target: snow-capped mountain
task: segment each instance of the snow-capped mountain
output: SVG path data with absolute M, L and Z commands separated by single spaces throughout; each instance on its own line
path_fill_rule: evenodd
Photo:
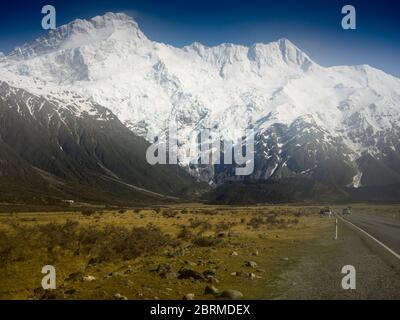
M 77 117 L 88 107 L 78 99 L 87 99 L 110 110 L 127 128 L 149 140 L 165 131 L 171 118 L 178 122 L 180 164 L 199 177 L 219 184 L 228 180 L 247 179 L 262 180 L 286 177 L 309 176 L 322 183 L 355 187 L 373 185 L 384 185 L 400 183 L 400 80 L 370 66 L 352 66 L 322 67 L 287 39 L 265 44 L 259 43 L 249 47 L 231 44 L 223 44 L 213 47 L 207 47 L 197 42 L 182 48 L 152 41 L 145 36 L 133 19 L 122 13 L 108 13 L 88 20 L 77 20 L 49 32 L 49 34 L 15 49 L 8 55 L 0 58 L 0 80 L 36 95 L 48 96 L 74 103 Z M 236 177 L 231 166 L 218 165 L 201 169 L 189 163 L 196 161 L 188 153 L 194 142 L 188 138 L 201 128 L 212 129 L 228 140 L 237 140 L 250 128 L 256 132 L 254 172 L 250 177 Z

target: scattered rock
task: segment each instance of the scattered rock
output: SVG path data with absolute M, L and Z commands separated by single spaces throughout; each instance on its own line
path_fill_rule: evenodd
M 246 261 L 245 264 L 245 266 L 253 268 L 257 268 L 257 266 L 258 266 L 256 262 L 252 261 Z
M 282 258 L 281 260 L 285 261 L 289 261 L 289 258 L 287 257 Z
M 157 268 L 154 270 L 152 271 L 155 271 L 161 274 L 165 273 L 170 272 L 174 269 L 173 268 L 171 264 L 170 264 L 163 263 L 159 264 Z
M 125 274 L 129 274 L 134 273 L 134 269 L 130 267 L 123 273 Z
M 98 263 L 98 259 L 96 258 L 92 258 L 88 261 L 87 265 L 90 266 L 88 265 L 93 265 Z
M 76 291 L 76 289 L 72 288 L 68 289 L 63 292 L 68 295 L 71 295 L 75 293 Z
M 214 269 L 208 269 L 204 271 L 203 274 L 205 277 L 210 276 L 215 276 L 216 274 L 216 270 Z
M 178 278 L 178 274 L 175 272 L 168 272 L 164 274 L 163 277 L 170 280 L 173 279 L 174 279 Z
M 215 276 L 209 275 L 206 277 L 208 282 L 211 283 L 215 284 L 219 283 L 219 281 Z
M 193 267 L 197 265 L 195 262 L 186 260 L 183 262 L 188 265 Z
M 187 251 L 185 248 L 182 248 L 178 249 L 172 252 L 169 252 L 168 255 L 170 257 L 181 257 L 186 255 Z
M 215 295 L 219 294 L 219 290 L 215 287 L 211 285 L 207 285 L 205 288 L 204 293 L 206 295 L 210 294 Z
M 253 252 L 252 255 L 254 256 L 258 256 L 259 255 L 259 251 L 257 250 Z
M 231 254 L 231 256 L 238 256 L 238 253 L 236 251 L 232 251 Z
M 201 273 L 191 269 L 185 268 L 181 268 L 178 273 L 178 278 L 181 279 L 185 279 L 192 278 L 196 280 L 204 280 L 204 276 Z
M 80 272 L 75 272 L 70 274 L 67 278 L 66 280 L 69 281 L 75 281 L 82 278 L 83 274 L 83 273 L 79 271 Z
M 189 293 L 185 295 L 184 294 L 183 300 L 194 300 L 195 296 L 194 293 Z
M 164 264 L 159 264 L 158 266 L 154 271 L 158 272 L 161 277 L 169 279 L 173 279 L 177 278 L 178 275 L 173 271 L 173 269 L 172 265 L 162 263 Z
M 89 275 L 88 276 L 84 276 L 83 279 L 83 281 L 90 282 L 95 280 L 97 279 L 93 276 Z
M 133 287 L 134 286 L 134 282 L 130 281 L 132 280 L 126 279 L 125 278 L 125 283 L 127 287 Z
M 128 299 L 127 297 L 122 295 L 119 293 L 118 293 L 114 295 L 114 298 L 117 300 L 128 300 Z
M 234 300 L 238 300 L 242 298 L 243 298 L 243 294 L 239 291 L 237 290 L 227 289 L 229 290 L 225 290 L 218 296 L 222 299 Z
M 254 280 L 256 277 L 257 276 L 253 273 L 249 273 L 248 275 L 251 280 Z

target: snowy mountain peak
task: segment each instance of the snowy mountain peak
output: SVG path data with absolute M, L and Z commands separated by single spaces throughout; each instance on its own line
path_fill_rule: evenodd
M 311 59 L 302 51 L 290 41 L 286 38 L 282 38 L 277 41 L 280 50 L 282 55 L 286 60 L 291 60 L 289 61 L 300 63 L 298 62 L 303 62 L 308 59 L 311 63 Z
M 282 38 L 284 39 L 279 39 L 276 43 L 279 49 L 282 59 L 288 64 L 294 64 L 299 66 L 305 71 L 313 64 L 314 64 L 312 60 L 300 49 L 290 41 L 288 39 Z
M 124 13 L 116 13 L 108 12 L 103 15 L 96 16 L 87 21 L 88 20 L 80 20 L 81 22 L 83 21 L 85 25 L 89 25 L 88 33 L 92 30 L 92 25 L 96 29 L 110 29 L 114 31 L 121 29 L 125 29 L 129 31 L 134 33 L 132 34 L 140 38 L 146 38 L 139 28 L 138 24 L 134 21 L 132 17 L 129 16 Z M 75 20 L 75 24 L 78 24 L 77 20 Z
M 185 52 L 193 53 L 198 56 L 203 60 L 222 69 L 221 75 L 226 75 L 224 71 L 228 65 L 240 64 L 255 63 L 260 67 L 267 66 L 275 68 L 284 65 L 291 67 L 299 68 L 303 71 L 307 71 L 312 65 L 316 65 L 306 54 L 287 39 L 280 39 L 277 41 L 265 44 L 263 43 L 256 43 L 249 47 L 229 43 L 225 43 L 212 47 L 208 47 L 196 41 L 190 45 L 183 48 Z
M 342 66 L 325 68 L 312 61 L 309 56 L 286 38 L 269 43 L 258 43 L 249 47 L 227 43 L 209 47 L 197 42 L 183 48 L 179 48 L 147 39 L 133 19 L 122 13 L 107 13 L 88 20 L 78 19 L 51 32 L 45 36 L 14 50 L 11 59 L 0 60 L 0 79 L 37 95 L 51 95 L 68 102 L 71 98 L 61 93 L 68 91 L 108 108 L 130 129 L 148 139 L 164 132 L 169 118 L 175 116 L 183 136 L 180 142 L 179 152 L 184 155 L 194 148 L 188 138 L 200 128 L 214 128 L 223 137 L 233 141 L 240 137 L 247 128 L 254 128 L 270 142 L 262 146 L 259 153 L 268 163 L 260 176 L 270 177 L 278 165 L 291 167 L 293 173 L 296 166 L 305 172 L 316 166 L 315 161 L 294 164 L 289 161 L 289 150 L 286 159 L 283 141 L 293 141 L 293 150 L 301 150 L 314 159 L 314 150 L 321 145 L 326 149 L 321 151 L 320 159 L 326 159 L 324 152 L 345 154 L 346 161 L 360 158 L 365 151 L 378 155 L 400 149 L 398 142 L 399 131 L 400 80 L 370 66 Z M 343 150 L 328 149 L 328 145 L 343 146 Z M 181 163 L 186 164 L 191 160 L 188 155 Z M 356 174 L 353 169 L 348 175 Z M 365 174 L 362 183 L 368 178 Z
M 146 36 L 140 30 L 137 23 L 129 16 L 123 13 L 115 13 L 107 12 L 106 14 L 94 17 L 89 20 L 80 19 L 76 19 L 69 23 L 52 30 L 46 35 L 38 38 L 33 41 L 16 48 L 10 53 L 9 57 L 18 60 L 23 59 L 27 59 L 59 50 L 67 49 L 71 49 L 100 42 L 112 38 L 130 40 L 147 40 Z

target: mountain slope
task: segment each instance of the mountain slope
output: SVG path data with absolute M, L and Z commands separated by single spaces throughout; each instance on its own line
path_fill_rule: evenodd
M 109 110 L 81 97 L 75 96 L 69 99 L 67 104 L 60 100 L 50 96 L 45 97 L 33 95 L 22 89 L 15 88 L 4 82 L 0 82 L 0 184 L 5 191 L 12 185 L 23 190 L 36 192 L 38 197 L 41 193 L 60 198 L 70 195 L 78 199 L 83 198 L 91 200 L 118 199 L 132 202 L 136 200 L 145 201 L 168 199 L 163 195 L 182 196 L 194 186 L 194 180 L 178 166 L 150 166 L 145 159 L 145 154 L 148 143 L 128 130 Z M 76 106 L 70 102 L 75 100 Z
M 71 98 L 64 92 L 69 92 L 107 107 L 128 129 L 152 142 L 154 136 L 166 134 L 169 119 L 175 119 L 178 127 L 180 165 L 193 175 L 212 184 L 220 185 L 227 181 L 248 180 L 254 181 L 275 180 L 290 177 L 310 178 L 330 187 L 343 189 L 373 186 L 396 185 L 400 182 L 400 80 L 370 66 L 344 66 L 325 68 L 319 65 L 286 38 L 267 44 L 255 44 L 250 47 L 228 44 L 208 48 L 199 43 L 179 48 L 149 40 L 140 30 L 136 22 L 124 14 L 107 13 L 87 21 L 78 19 L 14 50 L 0 61 L 0 79 L 38 95 L 48 95 L 67 101 Z M 235 176 L 233 166 L 219 165 L 203 168 L 192 164 L 198 162 L 190 151 L 199 146 L 194 138 L 200 129 L 211 129 L 225 139 L 235 141 L 249 128 L 256 132 L 254 171 L 248 178 Z

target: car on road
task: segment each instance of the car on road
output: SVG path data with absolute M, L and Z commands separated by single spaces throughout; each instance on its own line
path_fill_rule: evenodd
M 342 211 L 343 216 L 344 215 L 348 215 L 351 214 L 351 208 L 347 207 L 348 208 L 344 208 Z
M 321 208 L 319 214 L 322 216 L 331 216 L 333 215 L 333 211 L 328 207 L 326 207 L 322 209 Z

